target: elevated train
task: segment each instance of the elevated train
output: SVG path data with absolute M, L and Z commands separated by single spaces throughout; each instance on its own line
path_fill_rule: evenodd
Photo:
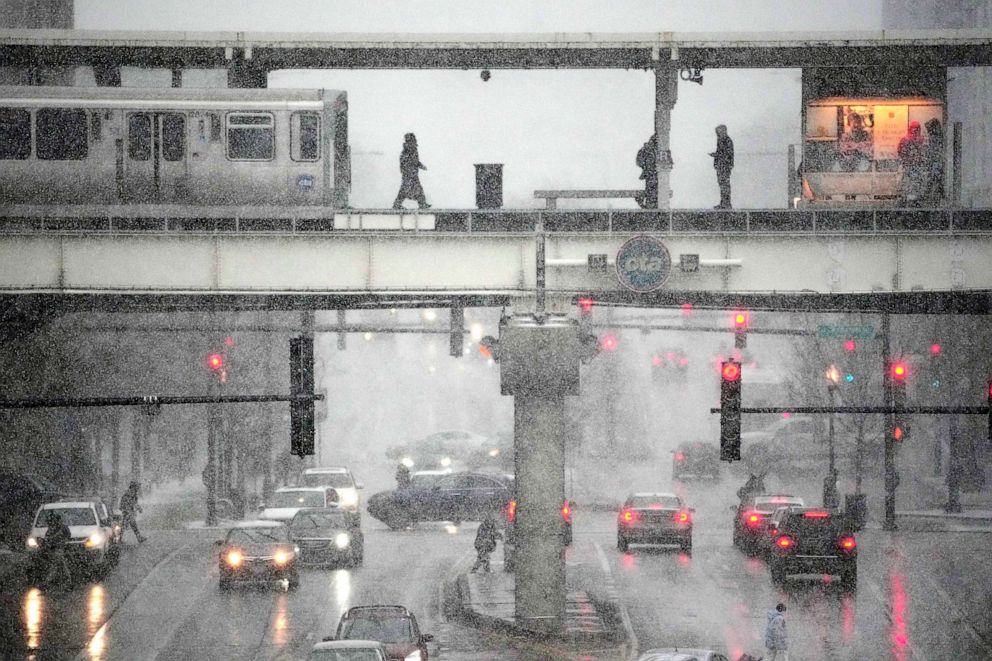
M 0 204 L 46 205 L 87 204 L 274 205 L 347 207 L 350 187 L 350 161 L 347 93 L 333 90 L 38 87 L 0 87 Z

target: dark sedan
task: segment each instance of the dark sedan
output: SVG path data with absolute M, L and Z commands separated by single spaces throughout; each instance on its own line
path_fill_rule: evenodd
M 622 552 L 628 552 L 630 544 L 678 544 L 684 553 L 691 553 L 692 547 L 693 509 L 685 507 L 680 497 L 671 493 L 635 493 L 628 497 L 618 515 L 617 528 L 617 548 Z
M 299 576 L 296 565 L 297 550 L 288 538 L 285 527 L 281 525 L 274 526 L 245 528 L 232 528 L 222 542 L 219 557 L 219 588 L 226 591 L 236 583 L 258 583 L 283 582 L 289 590 L 299 586 Z
M 298 511 L 289 524 L 289 538 L 299 550 L 298 556 L 300 563 L 307 564 L 345 565 L 355 567 L 362 565 L 364 540 L 363 533 L 356 523 L 356 517 L 350 513 L 328 508 L 329 509 L 306 509 Z
M 485 473 L 457 472 L 440 478 L 431 486 L 419 487 L 415 485 L 405 488 L 375 494 L 368 500 L 367 509 L 369 514 L 394 529 L 400 529 L 421 521 L 450 521 L 456 523 L 467 520 L 480 522 L 486 513 L 505 509 L 512 496 L 513 488 L 512 480 L 499 475 Z

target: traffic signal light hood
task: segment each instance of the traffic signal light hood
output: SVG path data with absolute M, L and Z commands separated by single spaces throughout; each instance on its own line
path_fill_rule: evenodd
M 741 459 L 740 451 L 741 447 L 740 431 L 741 427 L 741 364 L 733 360 L 721 362 L 721 391 L 720 404 L 721 420 L 720 443 L 721 460 L 728 461 L 737 461 Z

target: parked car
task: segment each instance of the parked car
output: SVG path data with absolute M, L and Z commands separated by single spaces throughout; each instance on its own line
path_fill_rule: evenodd
M 692 553 L 692 534 L 694 509 L 686 507 L 681 498 L 673 493 L 635 493 L 628 496 L 618 514 L 617 523 L 617 548 L 622 552 L 628 552 L 630 544 L 677 544 L 685 553 Z
M 269 501 L 260 505 L 260 519 L 273 521 L 288 522 L 300 510 L 306 508 L 314 508 L 337 507 L 337 495 L 334 489 L 321 487 L 284 487 L 276 490 Z
M 219 569 L 219 590 L 227 590 L 235 584 L 285 582 L 289 589 L 295 589 L 299 584 L 299 576 L 296 564 L 297 550 L 289 539 L 285 526 L 273 523 L 251 527 L 239 527 L 230 529 L 222 542 L 218 559 Z
M 329 508 L 322 509 L 304 509 L 297 512 L 288 524 L 290 541 L 299 549 L 298 556 L 300 562 L 304 564 L 320 564 L 343 565 L 354 567 L 362 565 L 364 552 L 364 536 L 351 513 Z
M 683 479 L 687 477 L 719 479 L 721 475 L 721 468 L 719 456 L 719 448 L 714 444 L 699 442 L 687 442 L 680 444 L 673 454 L 672 475 L 673 479 Z
M 387 661 L 388 657 L 385 646 L 380 642 L 369 640 L 327 640 L 314 645 L 306 661 Z
M 59 514 L 70 531 L 71 539 L 65 553 L 71 565 L 95 574 L 107 572 L 119 558 L 122 540 L 122 531 L 120 523 L 102 500 L 94 498 L 85 500 L 61 501 L 41 505 L 37 510 L 32 527 L 25 543 L 26 550 L 29 555 L 29 575 L 38 576 L 44 572 L 44 568 L 40 565 L 45 536 L 48 530 L 48 518 L 52 512 Z
M 360 507 L 360 490 L 364 488 L 363 484 L 356 481 L 350 470 L 346 467 L 340 466 L 321 466 L 308 468 L 302 471 L 299 481 L 299 486 L 316 487 L 331 487 L 337 491 L 339 504 L 342 509 L 347 511 L 358 512 Z
M 857 581 L 857 542 L 846 518 L 825 509 L 787 507 L 775 512 L 772 530 L 773 536 L 768 561 L 772 581 L 777 584 L 783 583 L 790 574 L 838 574 L 844 588 L 855 588 Z
M 399 529 L 420 521 L 450 521 L 457 524 L 464 520 L 480 521 L 488 511 L 504 509 L 511 498 L 513 486 L 506 478 L 493 474 L 466 472 L 456 472 L 438 479 L 432 486 L 417 486 L 377 493 L 368 499 L 367 510 L 370 515 L 394 529 Z
M 399 661 L 429 661 L 427 643 L 433 641 L 433 635 L 421 633 L 415 615 L 404 607 L 396 605 L 368 605 L 352 607 L 342 615 L 334 637 L 324 640 L 373 640 L 381 642 L 387 650 L 387 659 Z

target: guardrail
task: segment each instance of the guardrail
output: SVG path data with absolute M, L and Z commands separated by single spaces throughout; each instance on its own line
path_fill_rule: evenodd
M 557 233 L 754 234 L 811 235 L 862 234 L 931 234 L 935 233 L 992 234 L 992 209 L 939 208 L 807 209 L 701 210 L 539 210 L 533 209 L 404 211 L 368 209 L 341 210 L 328 207 L 254 207 L 108 206 L 12 206 L 0 208 L 0 234 L 7 233 L 287 233 L 296 234 L 348 232 L 532 233 L 538 231 Z

